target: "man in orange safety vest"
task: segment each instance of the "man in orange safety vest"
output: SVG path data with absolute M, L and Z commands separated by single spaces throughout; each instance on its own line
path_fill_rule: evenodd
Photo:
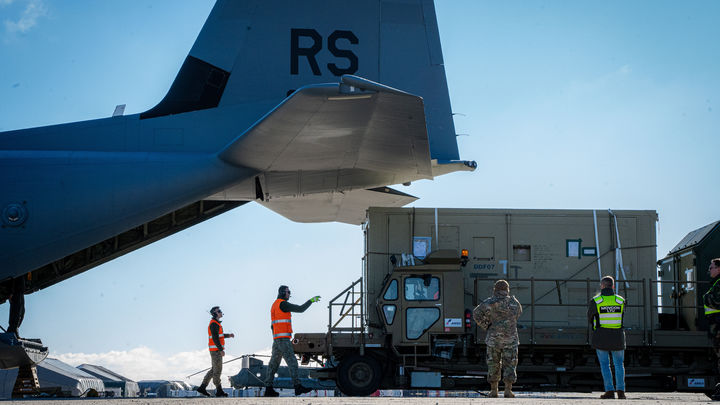
M 291 341 L 293 330 L 292 332 L 291 312 L 301 313 L 305 311 L 311 304 L 320 300 L 320 296 L 315 296 L 310 299 L 300 306 L 292 304 L 288 302 L 291 293 L 289 287 L 281 285 L 278 290 L 278 295 L 271 308 L 271 327 L 273 334 L 273 340 L 272 353 L 268 368 L 268 373 L 265 380 L 266 391 L 263 396 L 270 397 L 275 397 L 280 395 L 273 389 L 273 383 L 275 374 L 279 366 L 282 357 L 287 363 L 295 390 L 295 395 L 300 395 L 311 391 L 311 389 L 301 385 L 298 378 L 298 366 Z
M 225 354 L 224 350 L 226 338 L 234 338 L 234 334 L 224 334 L 220 319 L 224 315 L 218 306 L 214 306 L 210 311 L 212 318 L 208 326 L 208 346 L 211 358 L 211 367 L 203 379 L 202 384 L 197 388 L 197 392 L 209 397 L 211 395 L 206 389 L 211 378 L 216 388 L 216 397 L 226 397 L 229 395 L 224 392 L 221 386 L 222 358 Z

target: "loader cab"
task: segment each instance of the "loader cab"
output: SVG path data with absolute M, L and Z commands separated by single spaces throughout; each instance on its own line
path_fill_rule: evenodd
M 456 335 L 464 333 L 463 282 L 461 262 L 455 250 L 441 254 L 429 255 L 424 264 L 409 266 L 396 267 L 386 280 L 378 299 L 377 306 L 386 334 L 391 335 L 392 344 L 402 352 L 402 347 L 423 350 L 427 350 L 433 336 L 442 335 Z

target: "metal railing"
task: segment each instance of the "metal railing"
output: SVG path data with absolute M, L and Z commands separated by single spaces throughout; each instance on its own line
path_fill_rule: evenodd
M 332 299 L 328 303 L 329 315 L 328 332 L 359 333 L 361 336 L 365 329 L 364 318 L 363 293 L 363 280 L 361 277 Z M 333 319 L 334 313 L 337 313 L 337 319 Z
M 651 345 L 654 341 L 655 329 L 652 324 L 653 318 L 659 313 L 662 308 L 672 308 L 676 316 L 676 329 L 680 329 L 680 310 L 685 309 L 694 309 L 698 311 L 703 308 L 695 303 L 691 305 L 682 305 L 681 300 L 682 294 L 677 294 L 681 289 L 681 285 L 695 285 L 694 290 L 699 293 L 698 286 L 709 284 L 709 281 L 656 280 L 644 279 L 637 280 L 617 280 L 618 294 L 627 298 L 629 290 L 637 290 L 640 295 L 640 303 L 632 303 L 631 299 L 625 308 L 641 308 L 642 316 L 642 336 L 644 345 Z M 530 311 L 530 344 L 536 344 L 536 309 L 546 307 L 587 308 L 590 299 L 594 296 L 599 284 L 599 280 L 592 280 L 588 278 L 584 280 L 573 279 L 565 280 L 532 277 L 528 278 L 507 279 L 511 284 L 511 289 L 526 288 L 524 283 L 529 283 L 530 297 L 530 302 L 519 301 L 525 311 Z M 569 284 L 585 285 L 585 302 L 575 303 L 562 300 L 561 286 Z M 670 296 L 672 300 L 672 305 L 663 305 L 658 302 L 658 292 L 663 284 L 669 284 L 673 285 L 675 293 Z M 478 305 L 480 298 L 478 283 L 490 281 L 485 278 L 474 278 L 474 305 Z M 558 303 L 540 303 L 539 301 L 555 291 L 557 291 Z M 538 283 L 553 283 L 555 286 L 537 295 Z M 587 323 L 586 332 L 589 340 L 591 326 Z

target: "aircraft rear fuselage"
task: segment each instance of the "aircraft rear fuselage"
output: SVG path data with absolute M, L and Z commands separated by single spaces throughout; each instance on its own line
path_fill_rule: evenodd
M 20 217 L 15 221 L 3 217 L 2 237 L 4 249 L 0 255 L 3 273 L 15 277 L 58 258 L 105 239 L 185 205 L 206 197 L 253 175 L 256 171 L 223 163 L 210 150 L 228 142 L 234 134 L 230 128 L 197 128 L 187 124 L 199 115 L 211 115 L 213 110 L 184 114 L 187 118 L 176 117 L 171 124 L 161 118 L 139 120 L 137 115 L 104 119 L 4 133 L 0 137 L 0 181 L 5 185 L 2 200 L 21 205 Z M 201 145 L 200 138 L 211 146 Z
M 218 0 L 164 99 L 148 111 L 138 114 L 0 133 L 0 221 L 0 300 L 6 298 L 9 281 L 194 203 L 205 201 L 256 201 L 296 221 L 342 221 L 343 204 L 356 210 L 377 200 L 375 191 L 360 195 L 349 192 L 405 183 L 452 171 L 474 169 L 474 162 L 458 162 L 458 152 L 433 4 L 432 0 L 397 1 L 315 0 L 300 2 L 292 0 Z M 389 193 L 397 204 L 406 203 L 411 196 Z M 318 206 L 308 211 L 294 210 L 293 205 L 307 203 Z

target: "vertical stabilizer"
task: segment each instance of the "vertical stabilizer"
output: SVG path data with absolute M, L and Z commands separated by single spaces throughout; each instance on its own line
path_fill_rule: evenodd
M 341 75 L 348 74 L 359 76 L 423 97 L 432 159 L 455 160 L 459 158 L 434 7 L 432 0 L 218 0 L 165 99 L 158 105 L 140 116 L 146 118 L 230 105 L 245 105 L 251 110 L 256 110 L 259 118 L 297 89 L 310 84 L 338 82 Z

